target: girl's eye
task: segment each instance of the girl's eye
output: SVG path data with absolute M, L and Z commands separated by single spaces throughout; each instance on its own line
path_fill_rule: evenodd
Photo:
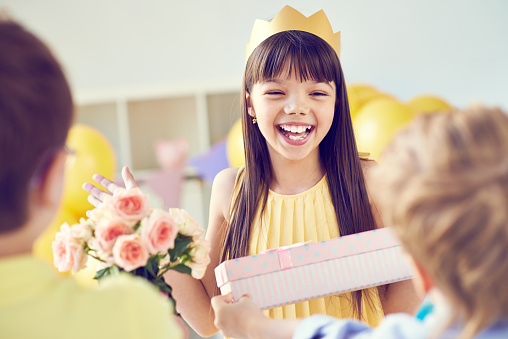
M 272 95 L 281 95 L 285 94 L 281 91 L 275 90 L 271 90 L 273 91 L 269 91 L 265 94 Z
M 314 92 L 310 94 L 313 96 L 326 96 L 329 94 L 322 92 Z

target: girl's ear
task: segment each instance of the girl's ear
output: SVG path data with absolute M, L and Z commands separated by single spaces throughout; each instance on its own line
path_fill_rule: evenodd
M 255 115 L 254 108 L 253 108 L 249 93 L 246 93 L 246 100 L 248 112 L 248 114 L 254 118 L 256 117 Z

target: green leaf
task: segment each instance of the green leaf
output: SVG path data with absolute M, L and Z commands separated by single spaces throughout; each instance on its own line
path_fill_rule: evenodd
M 175 240 L 175 245 L 173 249 L 168 250 L 170 257 L 171 262 L 175 262 L 187 249 L 188 245 L 190 244 L 192 240 L 192 236 L 184 236 L 180 234 L 179 233 L 177 237 Z
M 134 228 L 133 226 L 134 231 L 137 231 L 141 225 L 141 220 L 140 220 L 135 224 Z
M 191 268 L 185 265 L 181 264 L 180 264 L 170 268 L 172 269 L 182 273 L 191 275 L 192 270 L 191 269 Z
M 149 273 L 154 277 L 155 277 L 158 275 L 159 269 L 159 264 L 160 260 L 158 256 L 156 255 L 157 256 L 150 257 L 146 265 L 146 268 Z
M 172 291 L 172 288 L 163 280 L 165 279 L 158 279 L 153 281 L 154 285 L 158 287 L 160 291 L 161 291 L 168 294 L 169 295 L 171 295 Z
M 110 275 L 110 269 L 109 267 L 100 270 L 96 272 L 96 274 L 93 279 L 99 280 L 100 279 L 105 276 Z
M 119 275 L 120 271 L 121 271 L 120 268 L 115 265 L 114 265 L 110 267 L 109 268 L 109 273 L 112 275 Z

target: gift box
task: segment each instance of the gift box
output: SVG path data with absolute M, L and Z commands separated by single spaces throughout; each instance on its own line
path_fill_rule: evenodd
M 403 258 L 399 242 L 392 230 L 388 228 L 384 228 L 313 243 L 303 243 L 266 251 L 256 255 L 225 261 L 215 268 L 216 282 L 222 294 L 231 292 L 235 301 L 245 294 L 249 293 L 257 305 L 263 310 L 275 307 L 366 288 L 387 284 L 412 278 L 411 268 Z

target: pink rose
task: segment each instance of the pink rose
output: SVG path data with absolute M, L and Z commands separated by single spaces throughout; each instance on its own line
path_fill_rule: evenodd
M 115 264 L 120 267 L 129 272 L 138 268 L 146 265 L 149 258 L 149 253 L 143 245 L 138 235 L 136 234 L 132 234 L 130 235 L 123 235 L 119 236 L 113 248 L 113 256 Z
M 84 242 L 72 237 L 70 226 L 65 222 L 61 227 L 61 231 L 56 233 L 55 239 L 52 243 L 52 247 L 55 267 L 61 272 L 72 270 L 73 274 L 85 267 L 88 258 L 86 253 L 84 251 Z
M 104 252 L 108 252 L 112 250 L 114 245 L 117 240 L 118 236 L 131 234 L 135 231 L 133 229 L 121 221 L 117 220 L 102 219 L 96 226 L 95 231 L 95 236 L 98 244 L 100 248 L 98 248 Z
M 150 209 L 147 195 L 143 194 L 139 188 L 126 190 L 124 189 L 119 189 L 114 192 L 112 198 L 106 200 L 104 208 L 110 211 L 113 217 L 117 217 L 127 222 L 135 224 L 149 213 Z
M 160 210 L 154 210 L 142 225 L 141 236 L 143 242 L 150 254 L 156 254 L 158 253 L 165 254 L 169 249 L 174 248 L 175 239 L 179 231 L 178 225 L 172 217 L 172 216 L 167 213 Z

